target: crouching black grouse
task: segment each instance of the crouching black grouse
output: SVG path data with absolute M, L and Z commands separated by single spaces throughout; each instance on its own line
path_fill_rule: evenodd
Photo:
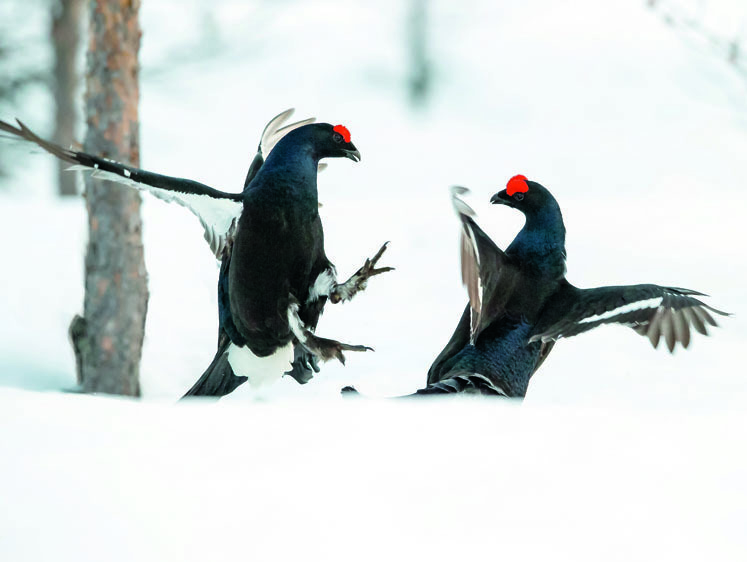
M 365 351 L 371 348 L 319 337 L 314 332 L 326 301 L 339 302 L 348 300 L 364 287 L 370 277 L 392 269 L 375 267 L 387 244 L 345 283 L 337 283 L 335 266 L 326 257 L 317 196 L 317 171 L 321 158 L 344 157 L 359 162 L 360 156 L 345 126 L 316 123 L 311 119 L 280 127 L 293 111 L 288 109 L 271 120 L 263 133 L 258 152 L 249 170 L 241 193 L 227 193 L 190 180 L 160 175 L 81 152 L 66 149 L 41 139 L 19 121 L 17 127 L 0 120 L 0 129 L 34 143 L 61 159 L 74 164 L 76 169 L 92 170 L 94 175 L 148 191 L 160 198 L 182 204 L 198 216 L 205 230 L 205 237 L 221 264 L 218 288 L 219 322 L 218 348 L 212 363 L 186 395 L 223 396 L 248 380 L 252 386 L 265 384 L 282 376 L 294 362 L 291 374 L 301 383 L 309 379 L 311 370 L 317 370 L 315 358 L 344 360 L 343 351 Z
M 704 294 L 692 290 L 647 284 L 579 289 L 566 280 L 565 228 L 558 203 L 545 187 L 522 176 L 515 176 L 507 183 L 507 188 L 491 197 L 491 202 L 515 208 L 526 216 L 525 225 L 505 251 L 500 250 L 475 222 L 473 211 L 459 196 L 467 192 L 467 188 L 455 187 L 452 192 L 454 207 L 461 221 L 461 251 L 462 279 L 468 290 L 469 301 L 451 339 L 430 368 L 426 387 L 416 394 L 438 394 L 468 391 L 491 395 L 524 397 L 531 377 L 543 362 L 558 339 L 583 333 L 603 324 L 616 323 L 631 327 L 638 333 L 647 337 L 655 348 L 662 337 L 671 353 L 678 341 L 685 349 L 690 342 L 691 328 L 707 336 L 706 325 L 717 326 L 711 313 L 727 316 L 695 298 Z

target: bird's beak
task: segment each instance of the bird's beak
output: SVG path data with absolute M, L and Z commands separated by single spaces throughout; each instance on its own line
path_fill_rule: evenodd
M 350 159 L 354 161 L 354 162 L 358 162 L 362 159 L 361 158 L 360 152 L 356 149 L 352 150 L 345 150 L 344 153 L 345 157 Z
M 498 204 L 509 205 L 510 198 L 509 198 L 505 190 L 497 193 L 492 196 L 490 200 L 491 204 Z

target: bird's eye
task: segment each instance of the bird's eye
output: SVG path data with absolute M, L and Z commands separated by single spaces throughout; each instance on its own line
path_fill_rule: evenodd
M 522 201 L 524 198 L 524 194 L 520 192 L 516 192 L 513 197 L 518 201 Z
M 337 143 L 338 143 L 342 142 L 343 138 L 341 134 L 336 132 L 334 132 L 333 135 L 333 140 Z

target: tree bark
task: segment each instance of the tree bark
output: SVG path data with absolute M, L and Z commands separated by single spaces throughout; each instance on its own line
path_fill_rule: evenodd
M 75 137 L 75 127 L 77 120 L 76 93 L 78 81 L 76 62 L 80 39 L 80 24 L 83 4 L 82 0 L 57 0 L 53 5 L 52 25 L 51 32 L 54 53 L 53 92 L 55 103 L 55 122 L 54 141 L 65 146 Z M 64 170 L 70 165 L 58 160 L 58 193 L 63 196 L 77 195 L 77 175 Z
M 85 263 L 85 288 L 84 319 L 76 321 L 75 351 L 80 355 L 81 370 L 79 377 L 84 391 L 139 396 L 139 371 L 148 295 L 141 231 L 140 196 L 136 190 L 90 177 L 86 179 L 86 198 L 89 220 L 89 238 Z M 85 104 L 87 127 L 84 151 L 139 166 L 138 126 L 138 55 L 141 33 L 138 21 L 139 0 L 89 0 L 90 37 L 88 47 Z

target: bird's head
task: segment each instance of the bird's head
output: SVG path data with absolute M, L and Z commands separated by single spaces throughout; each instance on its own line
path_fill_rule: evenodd
M 310 128 L 312 136 L 312 144 L 315 155 L 318 159 L 334 157 L 345 157 L 357 162 L 361 160 L 360 153 L 351 141 L 351 136 L 349 130 L 343 125 L 333 125 L 326 123 L 319 123 L 305 126 Z
M 502 204 L 516 209 L 520 211 L 528 217 L 540 214 L 547 210 L 554 210 L 558 208 L 556 201 L 549 191 L 540 184 L 529 180 L 524 175 L 516 175 L 509 180 L 505 189 L 493 195 L 490 201 L 494 204 Z

